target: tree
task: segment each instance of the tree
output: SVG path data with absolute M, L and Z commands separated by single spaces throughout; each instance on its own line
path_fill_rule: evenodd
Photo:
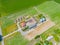
M 0 35 L 0 41 L 2 41 L 2 35 Z
M 49 45 L 49 41 L 45 40 L 44 43 L 44 45 Z
M 59 42 L 60 41 L 58 35 L 54 34 L 51 34 L 54 36 L 54 40 L 57 42 Z
M 40 43 L 36 43 L 35 45 L 42 45 Z
M 54 34 L 53 34 L 55 41 L 60 42 L 60 29 L 56 29 L 55 31 L 54 29 Z
M 60 35 L 60 29 L 56 29 L 55 31 L 54 29 L 54 33 L 58 35 Z
M 37 35 L 35 38 L 35 39 L 40 38 L 40 35 Z
M 34 45 L 43 45 L 43 41 L 41 40 L 39 41 Z

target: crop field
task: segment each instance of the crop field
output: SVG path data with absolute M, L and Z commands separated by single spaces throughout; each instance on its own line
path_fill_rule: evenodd
M 32 16 L 38 13 L 36 10 L 33 8 L 34 7 L 33 5 L 35 4 L 32 5 L 33 7 L 28 8 L 20 12 L 18 12 L 18 10 L 21 10 L 19 6 L 17 11 L 17 7 L 15 7 L 15 9 L 14 9 L 14 7 L 12 7 L 10 8 L 10 6 L 12 6 L 12 4 L 9 6 L 9 7 L 7 7 L 9 5 L 4 3 L 3 5 L 5 4 L 6 7 L 7 7 L 7 12 L 11 13 L 11 14 L 8 15 L 0 18 L 0 21 L 1 21 L 2 33 L 3 33 L 3 36 L 6 36 L 8 34 L 15 31 L 15 30 L 17 30 L 17 27 L 15 21 L 19 16 L 21 16 L 21 15 L 29 15 Z M 55 29 L 60 29 L 60 4 L 54 1 L 46 1 L 44 3 L 39 4 L 39 5 L 35 6 L 40 12 L 43 12 L 44 14 L 47 14 L 47 15 L 55 23 L 55 26 L 52 27 L 52 28 L 48 29 L 49 30 L 41 34 L 42 37 L 45 41 L 46 37 L 44 36 L 45 35 L 47 36 L 48 33 L 50 35 L 50 34 L 53 34 L 54 31 Z M 16 34 L 11 35 L 8 37 L 4 39 L 4 45 L 27 45 L 30 41 L 27 40 L 25 38 L 23 38 L 23 36 L 20 34 L 20 32 L 18 32 Z M 11 10 L 10 9 L 12 8 L 12 10 L 15 10 L 11 12 Z M 17 13 L 14 13 L 12 14 L 12 12 L 17 12 Z M 21 7 L 22 9 L 24 8 Z M 3 0 L 2 2 L 4 2 Z M 29 7 L 28 5 L 30 4 L 27 5 Z M 26 6 L 26 4 L 25 5 Z M 52 32 L 50 33 L 50 32 Z M 12 0 L 11 0 L 12 1 Z M 13 3 L 13 2 L 12 2 Z M 10 4 L 10 3 L 9 3 Z M 16 5 L 17 6 L 17 5 Z M 26 7 L 25 7 L 26 8 Z M 16 9 L 16 10 L 15 9 Z M 60 34 L 60 33 L 59 33 Z M 57 35 L 57 34 L 56 34 Z M 45 38 L 44 37 L 45 37 Z M 59 39 L 60 39 L 60 38 Z

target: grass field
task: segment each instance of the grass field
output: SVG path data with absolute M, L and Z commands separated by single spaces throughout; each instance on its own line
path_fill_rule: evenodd
M 15 33 L 12 35 L 6 38 L 5 37 L 4 43 L 5 41 L 5 45 L 26 45 L 30 42 L 26 39 L 24 39 L 20 33 L 21 32 L 16 32 L 18 33 Z
M 30 7 L 38 5 L 46 1 L 51 1 L 49 0 L 32 0 L 34 1 L 30 0 L 29 1 L 27 0 L 0 0 L 0 13 L 2 13 L 2 16 L 13 13 L 18 12 L 22 10 L 26 9 Z M 53 0 L 56 1 L 58 3 L 60 3 L 60 1 L 58 0 Z
M 58 23 L 60 18 L 59 19 L 60 15 L 60 11 L 59 7 L 60 9 L 60 4 L 57 3 L 53 1 L 48 2 L 48 1 L 44 3 L 39 6 L 38 7 L 39 10 L 47 14 L 48 14 L 48 15 L 51 19 L 57 23 Z
M 42 3 L 48 0 L 40 0 L 42 1 L 38 0 L 3 0 L 1 1 L 2 5 L 2 9 L 1 7 L 2 12 L 3 12 L 7 14 L 5 15 L 17 12 L 28 8 Z M 3 14 L 2 16 L 4 16 Z

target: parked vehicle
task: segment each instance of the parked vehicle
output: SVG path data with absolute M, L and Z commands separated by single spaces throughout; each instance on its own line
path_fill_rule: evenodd
M 41 18 L 39 22 L 45 22 L 46 20 L 46 18 Z

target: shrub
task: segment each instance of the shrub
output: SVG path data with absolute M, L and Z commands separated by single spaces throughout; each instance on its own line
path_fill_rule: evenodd
M 35 38 L 35 39 L 40 38 L 40 35 L 37 35 Z

